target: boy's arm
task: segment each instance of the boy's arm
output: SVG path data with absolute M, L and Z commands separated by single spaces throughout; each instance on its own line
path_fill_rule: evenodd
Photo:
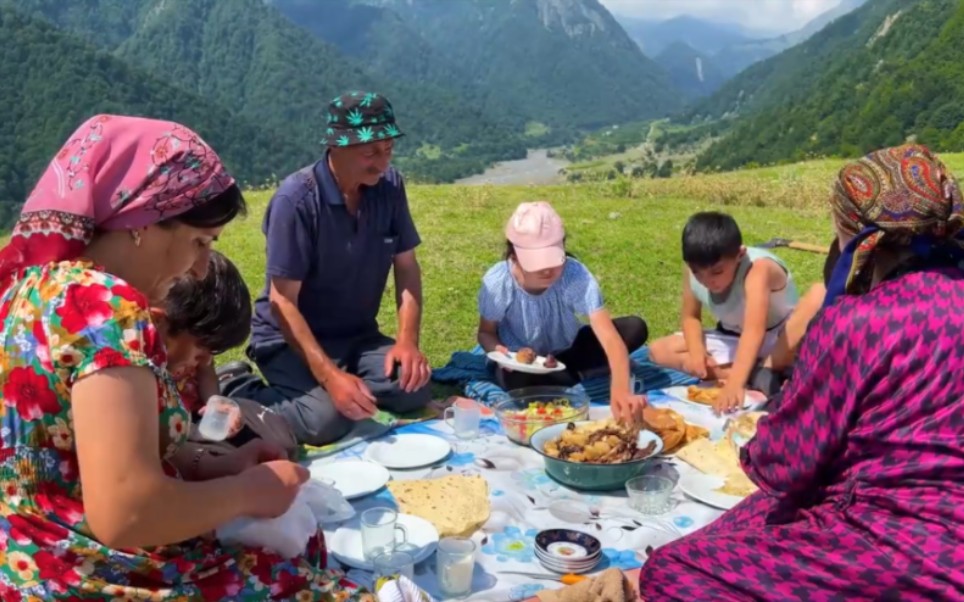
M 688 268 L 684 269 L 681 321 L 681 328 L 688 353 L 690 358 L 689 365 L 694 374 L 701 378 L 706 378 L 706 351 L 703 333 L 702 318 L 702 306 L 693 293 L 690 282 L 691 272 Z
M 735 358 L 723 392 L 718 399 L 716 409 L 721 410 L 737 408 L 742 405 L 746 384 L 755 365 L 765 338 L 771 291 L 773 284 L 774 274 L 772 270 L 783 270 L 778 265 L 769 260 L 764 259 L 756 262 L 748 270 L 744 284 L 746 301 L 742 333 L 739 338 Z

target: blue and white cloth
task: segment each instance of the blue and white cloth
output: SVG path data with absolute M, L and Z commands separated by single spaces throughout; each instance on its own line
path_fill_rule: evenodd
M 493 370 L 489 366 L 484 351 L 479 345 L 469 352 L 455 352 L 446 366 L 433 371 L 432 379 L 439 383 L 464 387 L 465 396 L 490 406 L 508 397 L 506 392 L 494 382 Z M 696 384 L 699 380 L 685 373 L 658 366 L 649 361 L 649 348 L 644 346 L 630 354 L 631 365 L 636 381 L 636 390 L 641 392 L 677 386 Z M 585 392 L 593 403 L 608 403 L 610 396 L 610 378 L 606 376 L 588 378 L 574 388 Z

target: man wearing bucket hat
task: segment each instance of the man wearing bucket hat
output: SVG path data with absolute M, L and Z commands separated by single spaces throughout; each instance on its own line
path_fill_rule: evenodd
M 379 407 L 400 413 L 420 408 L 430 401 L 428 361 L 418 348 L 421 313 L 421 274 L 414 250 L 421 242 L 409 211 L 403 178 L 390 164 L 395 140 L 401 136 L 389 99 L 372 92 L 349 92 L 331 100 L 322 158 L 286 178 L 269 203 L 263 223 L 267 253 L 265 286 L 255 305 L 248 356 L 256 362 L 268 385 L 250 375 L 224 380 L 225 394 L 255 399 L 286 417 L 300 442 L 315 445 L 333 442 L 348 433 L 353 423 L 373 416 Z M 389 273 L 394 268 L 398 322 L 397 341 L 379 333 L 377 317 Z

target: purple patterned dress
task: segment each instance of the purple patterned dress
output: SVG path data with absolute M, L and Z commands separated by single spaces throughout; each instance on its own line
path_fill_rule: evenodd
M 815 319 L 801 349 L 797 369 L 775 411 L 760 422 L 757 436 L 743 449 L 743 468 L 761 489 L 713 524 L 654 552 L 640 574 L 641 595 L 648 602 L 667 600 L 777 600 L 781 601 L 926 600 L 964 600 L 964 273 L 951 269 L 930 269 L 889 280 L 863 296 L 844 296 Z

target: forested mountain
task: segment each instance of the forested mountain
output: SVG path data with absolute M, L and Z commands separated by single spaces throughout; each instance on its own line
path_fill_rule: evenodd
M 36 179 L 65 138 L 89 116 L 102 112 L 113 112 L 173 119 L 189 124 L 214 146 L 233 172 L 244 175 L 248 182 L 270 179 L 309 160 L 315 154 L 314 147 L 280 139 L 270 130 L 219 105 L 159 80 L 42 21 L 17 12 L 10 4 L 0 3 L 0 102 L 3 118 L 0 122 L 0 228 L 9 225 Z
M 851 156 L 914 138 L 939 150 L 964 149 L 964 6 L 957 0 L 872 0 L 862 8 L 839 19 L 800 46 L 753 67 L 727 85 L 698 109 L 698 115 L 716 117 L 728 114 L 740 114 L 731 133 L 701 155 L 696 165 L 701 169 L 731 169 L 748 164 L 796 160 L 819 154 Z
M 673 84 L 690 98 L 706 96 L 710 95 L 724 83 L 726 78 L 712 59 L 683 42 L 675 42 L 669 46 L 656 58 L 656 62 L 668 73 Z
M 862 6 L 868 0 L 842 0 L 839 5 L 819 15 L 800 29 L 783 35 L 764 39 L 747 40 L 729 45 L 712 56 L 726 78 L 733 77 L 751 65 L 776 55 L 785 50 L 802 43 L 834 21 Z
M 401 126 L 407 134 L 399 146 L 400 162 L 424 179 L 448 179 L 481 170 L 489 161 L 524 156 L 526 146 L 521 133 L 487 118 L 481 109 L 439 85 L 410 83 L 401 78 L 387 78 L 369 72 L 362 63 L 298 27 L 261 0 L 84 0 L 85 10 L 63 11 L 57 0 L 19 0 L 17 7 L 37 13 L 66 29 L 81 34 L 118 57 L 165 80 L 258 121 L 266 129 L 296 145 L 313 145 L 316 149 L 324 131 L 328 100 L 344 90 L 367 88 L 382 92 L 393 101 Z M 417 152 L 427 147 L 433 149 L 430 157 Z M 445 165 L 438 165 L 437 157 L 445 154 Z M 100 33 L 113 27 L 111 35 Z
M 619 21 L 630 36 L 648 56 L 655 58 L 661 55 L 672 45 L 682 43 L 694 49 L 702 55 L 711 56 L 731 45 L 749 42 L 753 39 L 733 24 L 715 22 L 686 15 L 660 21 L 656 21 L 625 16 L 617 16 Z
M 412 70 L 411 56 L 424 71 L 457 72 L 447 83 L 488 114 L 511 114 L 550 128 L 591 128 L 664 115 L 681 107 L 680 96 L 661 69 L 641 52 L 611 15 L 595 0 L 338 0 L 271 0 L 272 4 L 311 31 L 387 73 Z M 361 13 L 332 8 L 314 15 L 303 8 L 307 5 L 337 7 L 345 4 L 382 9 L 375 23 L 358 18 Z M 370 27 L 356 29 L 353 24 L 361 21 Z M 358 44 L 358 35 L 373 42 Z

